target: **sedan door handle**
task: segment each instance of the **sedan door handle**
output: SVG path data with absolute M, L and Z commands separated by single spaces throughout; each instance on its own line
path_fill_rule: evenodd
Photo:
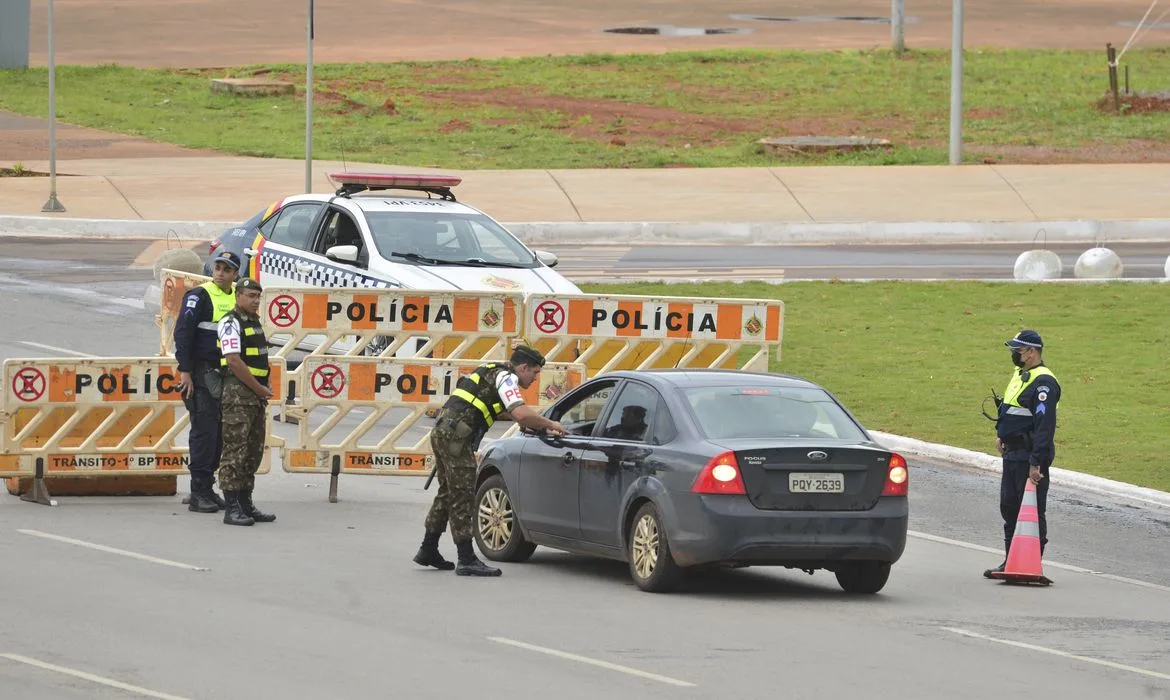
M 632 460 L 619 460 L 619 466 L 625 468 L 634 468 L 637 464 Z
M 567 465 L 572 463 L 575 459 L 574 455 L 570 452 L 566 452 L 563 457 L 563 462 Z
M 312 270 L 312 265 L 305 263 L 296 263 L 295 267 L 297 271 L 306 274 L 310 273 Z
M 247 256 L 252 257 L 256 255 L 257 250 L 253 248 L 244 248 L 243 251 Z

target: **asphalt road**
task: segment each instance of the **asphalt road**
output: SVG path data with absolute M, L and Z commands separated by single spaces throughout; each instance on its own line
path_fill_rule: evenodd
M 704 697 L 880 698 L 982 698 L 1007 693 L 1031 698 L 1116 697 L 1170 698 L 1170 513 L 1052 486 L 1046 573 L 1057 582 L 1046 589 L 1009 587 L 982 579 L 980 572 L 1001 560 L 996 477 L 982 472 L 923 462 L 911 463 L 912 538 L 886 589 L 876 597 L 854 598 L 842 594 L 831 574 L 755 569 L 702 576 L 677 595 L 649 595 L 634 588 L 623 565 L 540 550 L 528 564 L 506 565 L 501 579 L 464 579 L 411 564 L 430 496 L 418 478 L 342 476 L 339 503 L 327 503 L 327 476 L 284 474 L 276 460 L 273 471 L 258 478 L 256 502 L 279 516 L 275 524 L 229 529 L 217 516 L 188 513 L 178 497 L 63 499 L 52 509 L 0 495 L 0 586 L 8 605 L 0 631 L 0 696 L 26 699 L 159 697 L 448 698 L 457 694 L 488 698 Z M 141 291 L 152 275 L 88 255 L 90 267 L 16 259 L 7 245 L 0 248 L 0 359 L 74 354 L 149 355 L 157 349 L 157 332 L 141 308 Z M 296 426 L 274 424 L 274 431 L 289 437 Z
M 777 280 L 818 279 L 1013 279 L 1013 267 L 1019 254 L 1035 247 L 1030 244 L 989 244 L 983 245 L 843 246 L 686 246 L 547 246 L 561 258 L 557 270 L 574 281 L 603 281 L 616 278 L 719 279 L 754 279 Z M 125 279 L 125 269 L 146 247 L 148 242 L 132 240 L 75 240 L 0 236 L 0 259 L 11 259 L 9 265 L 21 268 L 15 261 L 23 260 L 31 275 L 38 266 L 52 269 L 54 275 L 63 275 L 60 265 L 72 265 L 75 273 L 70 279 L 86 282 L 96 273 L 114 280 Z M 1123 262 L 1125 278 L 1164 278 L 1170 244 L 1110 244 Z M 1072 278 L 1076 260 L 1091 244 L 1047 246 L 1062 258 L 1063 278 Z M 198 252 L 205 256 L 206 247 L 199 245 Z

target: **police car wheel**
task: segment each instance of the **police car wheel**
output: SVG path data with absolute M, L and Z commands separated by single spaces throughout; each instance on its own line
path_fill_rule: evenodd
M 671 553 L 667 534 L 657 507 L 648 501 L 643 503 L 634 515 L 627 536 L 627 558 L 631 575 L 635 583 L 641 590 L 649 592 L 665 592 L 674 588 L 681 578 L 682 570 L 675 562 Z
M 888 580 L 891 570 L 891 564 L 887 562 L 863 561 L 845 564 L 835 572 L 838 583 L 845 592 L 857 594 L 873 594 L 879 592 L 885 585 Z
M 521 562 L 527 560 L 536 549 L 536 545 L 525 539 L 521 531 L 504 479 L 498 474 L 493 474 L 481 484 L 477 490 L 475 501 L 476 512 L 474 537 L 478 548 L 485 558 L 495 561 L 512 562 Z

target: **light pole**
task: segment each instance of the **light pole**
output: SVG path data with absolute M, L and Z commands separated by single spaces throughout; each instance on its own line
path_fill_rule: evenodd
M 306 93 L 305 138 L 305 184 L 304 191 L 308 193 L 312 192 L 312 133 L 313 111 L 313 51 L 314 29 L 314 0 L 308 0 L 307 35 Z
M 901 56 L 905 51 L 904 30 L 904 0 L 891 0 L 891 26 L 893 50 L 897 55 Z
M 962 120 L 963 84 L 963 0 L 953 0 L 953 27 L 952 38 L 950 126 L 950 165 L 957 165 L 962 163 L 962 136 L 961 132 Z
M 56 115 L 55 108 L 55 70 L 53 0 L 48 0 L 48 52 L 49 74 L 49 129 L 50 193 L 49 198 L 42 208 L 42 212 L 65 212 L 65 208 L 58 199 L 56 187 L 56 151 L 55 128 Z

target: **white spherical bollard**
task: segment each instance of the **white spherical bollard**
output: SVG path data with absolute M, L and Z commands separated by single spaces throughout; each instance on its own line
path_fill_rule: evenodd
M 1116 279 L 1122 276 L 1123 266 L 1117 254 L 1108 248 L 1098 247 L 1084 251 L 1075 263 L 1074 274 L 1076 278 L 1101 279 Z
M 1063 267 L 1061 259 L 1055 252 L 1041 249 L 1024 251 L 1018 257 L 1014 266 L 1014 279 L 1019 280 L 1038 280 L 1057 279 L 1061 277 Z
M 156 280 L 160 279 L 161 269 L 170 269 L 189 273 L 202 275 L 204 267 L 203 261 L 198 254 L 189 249 L 184 248 L 166 249 L 154 263 L 154 274 Z

